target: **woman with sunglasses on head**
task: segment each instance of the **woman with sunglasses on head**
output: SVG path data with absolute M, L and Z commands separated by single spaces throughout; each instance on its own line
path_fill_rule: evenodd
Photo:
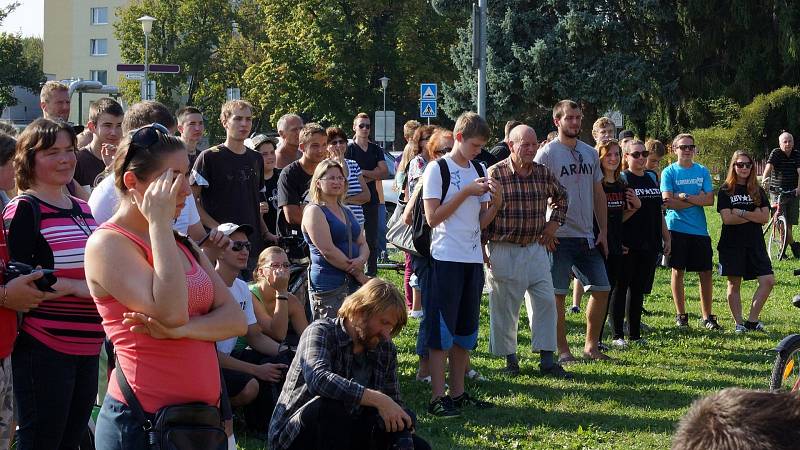
M 8 233 L 6 242 L 11 260 L 56 271 L 57 281 L 39 304 L 24 314 L 12 355 L 13 388 L 19 418 L 18 450 L 40 449 L 79 448 L 97 394 L 98 358 L 104 335 L 99 316 L 88 289 L 84 269 L 86 241 L 97 226 L 86 203 L 65 193 L 64 187 L 72 181 L 76 164 L 76 135 L 71 125 L 46 119 L 38 119 L 27 127 L 19 137 L 13 158 L 17 186 L 21 193 L 7 205 L 3 213 Z
M 93 234 L 87 245 L 87 280 L 109 339 L 114 345 L 117 361 L 97 423 L 96 440 L 98 448 L 115 450 L 148 448 L 146 433 L 134 415 L 117 382 L 117 371 L 121 370 L 145 414 L 153 414 L 165 406 L 196 402 L 217 406 L 220 396 L 220 377 L 215 342 L 246 333 L 247 325 L 242 311 L 209 261 L 189 239 L 172 231 L 172 222 L 180 212 L 190 191 L 187 179 L 189 169 L 187 152 L 182 141 L 172 136 L 162 125 L 154 124 L 136 130 L 121 143 L 114 164 L 115 186 L 122 198 L 116 213 Z
M 360 167 L 356 161 L 344 157 L 347 147 L 347 137 L 343 129 L 336 127 L 330 127 L 326 129 L 328 140 L 327 147 L 329 158 L 338 162 L 345 171 L 346 185 L 346 194 L 344 202 L 355 216 L 358 223 L 363 226 L 364 222 L 364 217 L 363 210 L 361 205 L 369 201 L 370 195 Z
M 641 319 L 645 292 L 649 292 L 655 273 L 655 263 L 656 255 L 663 250 L 665 254 L 670 254 L 670 235 L 663 217 L 661 206 L 663 202 L 656 172 L 646 169 L 649 153 L 641 140 L 635 139 L 627 143 L 625 154 L 623 179 L 639 201 L 640 207 L 635 210 L 627 210 L 623 212 L 625 219 L 622 230 L 622 243 L 627 250 L 622 259 L 622 265 L 613 290 L 612 301 L 613 344 L 618 347 L 625 348 L 630 343 L 643 343 L 641 336 Z M 624 321 L 627 313 L 629 327 L 629 342 L 624 339 Z M 628 309 L 626 312 L 626 298 L 629 294 Z
M 350 209 L 343 206 L 343 200 L 346 194 L 346 182 L 345 171 L 341 163 L 331 159 L 323 161 L 317 166 L 310 182 L 309 195 L 311 202 L 303 211 L 302 230 L 305 239 L 309 246 L 311 257 L 311 265 L 309 269 L 309 291 L 314 320 L 324 317 L 334 318 L 345 297 L 354 292 L 369 279 L 364 273 L 363 269 L 369 255 L 369 250 L 363 228 L 356 220 L 355 216 Z
M 757 182 L 753 161 L 749 154 L 740 150 L 733 154 L 725 182 L 720 188 L 717 197 L 717 209 L 721 216 L 723 224 L 720 238 L 717 247 L 719 258 L 719 274 L 727 277 L 727 299 L 735 323 L 735 332 L 765 331 L 763 324 L 759 320 L 759 315 L 775 283 L 773 272 L 762 233 L 762 226 L 770 219 L 770 205 L 767 195 Z M 742 280 L 758 279 L 758 287 L 753 295 L 752 301 L 747 321 L 743 321 L 740 289 Z
M 603 174 L 602 183 L 607 202 L 607 254 L 605 260 L 605 267 L 611 290 L 608 298 L 613 298 L 616 281 L 620 273 L 624 250 L 623 241 L 623 222 L 629 217 L 631 212 L 637 210 L 641 205 L 638 199 L 621 178 L 621 147 L 616 139 L 607 139 L 599 142 L 596 146 L 599 156 L 601 169 Z M 612 345 L 619 347 L 620 342 L 613 340 Z M 595 235 L 599 232 L 598 225 L 595 221 Z M 581 278 L 580 273 L 576 272 L 576 280 Z M 609 302 L 609 310 L 613 310 L 613 305 Z
M 418 155 L 425 155 L 425 149 L 437 127 L 424 125 L 417 128 L 405 149 L 398 167 L 398 173 L 403 172 L 400 196 L 400 205 L 405 205 L 413 191 L 409 179 L 410 170 L 414 161 L 416 167 L 415 174 L 415 184 L 424 171 L 427 156 L 417 160 Z M 405 256 L 404 282 L 406 303 L 410 310 L 409 315 L 414 318 L 422 318 L 421 294 L 419 289 L 411 281 L 413 270 L 411 260 L 412 255 L 406 251 Z

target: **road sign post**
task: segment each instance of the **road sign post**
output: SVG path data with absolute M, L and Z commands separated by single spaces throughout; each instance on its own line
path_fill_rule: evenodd
M 438 111 L 438 85 L 435 83 L 422 83 L 420 86 L 420 118 L 428 118 L 428 124 L 430 124 L 430 118 L 436 118 Z

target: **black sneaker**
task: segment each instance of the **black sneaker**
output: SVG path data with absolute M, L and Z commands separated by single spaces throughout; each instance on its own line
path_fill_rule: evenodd
M 556 363 L 546 369 L 542 368 L 540 363 L 539 367 L 541 375 L 555 378 L 568 379 L 573 379 L 574 377 L 573 373 L 568 372 L 560 365 Z
M 676 317 L 676 326 L 680 328 L 688 328 L 689 326 L 688 314 L 677 314 Z
M 605 352 L 610 350 L 609 346 L 603 343 L 604 342 L 599 342 L 598 344 L 598 348 L 601 352 Z
M 448 394 L 431 402 L 428 406 L 428 413 L 434 416 L 444 418 L 451 418 L 458 417 L 462 414 L 456 407 L 453 400 Z
M 717 321 L 717 319 L 715 315 L 709 315 L 708 318 L 704 319 L 702 322 L 704 327 L 710 330 L 721 330 L 722 328 Z
M 463 392 L 460 396 L 452 398 L 452 401 L 456 408 L 463 408 L 469 406 L 474 407 L 480 409 L 485 409 L 495 407 L 494 403 L 478 399 L 472 396 L 466 392 Z
M 507 362 L 506 367 L 501 371 L 505 374 L 511 376 L 518 376 L 520 373 L 520 367 L 518 363 Z

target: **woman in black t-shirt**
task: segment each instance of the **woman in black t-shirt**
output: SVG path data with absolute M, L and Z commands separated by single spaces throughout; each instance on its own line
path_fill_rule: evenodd
M 627 250 L 622 259 L 622 267 L 612 297 L 614 330 L 613 343 L 620 347 L 626 347 L 628 343 L 624 338 L 624 325 L 626 297 L 629 292 L 630 299 L 628 303 L 629 338 L 631 342 L 641 342 L 641 319 L 644 296 L 651 286 L 655 273 L 655 257 L 662 249 L 662 239 L 664 255 L 670 253 L 670 236 L 661 210 L 662 198 L 657 175 L 652 171 L 645 169 L 649 153 L 641 141 L 633 140 L 627 145 L 625 153 L 625 169 L 623 177 L 629 187 L 640 202 L 640 208 L 623 212 L 626 219 L 623 226 L 623 244 Z
M 615 285 L 622 266 L 622 259 L 625 252 L 622 239 L 623 231 L 623 223 L 630 211 L 636 211 L 640 206 L 640 202 L 620 177 L 621 163 L 621 148 L 615 139 L 599 142 L 596 147 L 599 154 L 601 168 L 603 175 L 602 183 L 607 201 L 607 253 L 605 264 L 607 275 L 611 289 L 608 298 L 613 298 Z M 600 231 L 595 221 L 595 235 Z
M 769 220 L 770 215 L 768 198 L 757 182 L 752 158 L 745 151 L 736 151 L 731 160 L 726 180 L 718 192 L 717 207 L 723 222 L 721 234 L 717 247 L 719 256 L 719 274 L 728 277 L 727 298 L 732 315 L 736 323 L 735 333 L 743 333 L 749 331 L 764 331 L 764 326 L 759 320 L 759 315 L 775 283 L 772 267 L 766 248 L 762 233 L 762 225 Z M 753 296 L 751 307 L 747 321 L 743 321 L 742 314 L 740 287 L 743 280 L 757 279 L 758 287 Z
M 278 216 L 277 187 L 281 169 L 276 167 L 276 156 L 275 154 L 277 142 L 274 138 L 261 134 L 252 138 L 253 148 L 261 155 L 264 162 L 264 189 L 261 193 L 260 210 L 268 230 L 268 234 L 266 238 L 269 244 L 277 243 L 277 218 Z

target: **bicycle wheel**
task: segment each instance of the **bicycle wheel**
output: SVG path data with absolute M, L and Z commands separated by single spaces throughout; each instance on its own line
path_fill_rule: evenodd
M 800 386 L 800 341 L 796 341 L 792 346 L 777 354 L 773 367 L 770 380 L 770 390 L 797 391 Z
M 772 261 L 779 261 L 783 256 L 786 248 L 787 230 L 787 224 L 785 216 L 778 216 L 775 220 L 773 225 L 769 234 L 768 251 L 769 256 Z

